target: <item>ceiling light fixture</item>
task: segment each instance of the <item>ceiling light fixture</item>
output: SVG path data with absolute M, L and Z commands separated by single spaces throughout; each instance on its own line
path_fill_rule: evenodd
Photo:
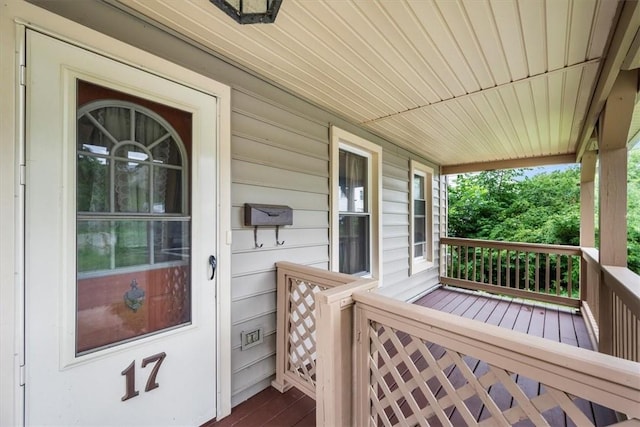
M 270 23 L 274 22 L 282 1 L 283 0 L 209 0 L 228 15 L 241 24 Z

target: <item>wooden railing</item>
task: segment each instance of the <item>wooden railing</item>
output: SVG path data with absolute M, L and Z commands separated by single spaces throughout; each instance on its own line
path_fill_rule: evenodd
M 455 272 L 456 278 L 448 284 L 470 288 L 489 290 L 493 292 L 573 305 L 576 300 L 599 338 L 601 354 L 394 300 L 371 292 L 379 282 L 284 262 L 278 263 L 278 325 L 275 387 L 282 392 L 293 385 L 315 399 L 317 426 L 382 425 L 427 425 L 432 422 L 451 425 L 450 416 L 457 416 L 460 423 L 488 425 L 511 425 L 527 418 L 536 425 L 547 425 L 550 414 L 560 415 L 580 426 L 593 425 L 587 400 L 630 417 L 632 425 L 640 426 L 640 364 L 638 360 L 638 338 L 640 311 L 640 278 L 626 269 L 599 265 L 597 250 L 495 242 L 478 242 L 461 239 L 443 239 L 455 261 L 448 262 L 448 273 Z M 580 299 L 559 295 L 552 276 L 563 289 L 580 290 Z M 482 279 L 495 276 L 505 274 L 499 282 Z M 576 268 L 581 272 L 579 285 L 573 276 Z M 492 274 L 484 267 L 488 264 L 495 266 Z M 581 257 L 580 262 L 573 259 L 577 252 Z M 478 405 L 484 408 L 480 416 L 477 411 Z
M 316 387 L 332 387 L 340 379 L 341 371 L 351 371 L 352 327 L 352 302 L 349 295 L 357 290 L 367 290 L 377 287 L 377 281 L 285 262 L 277 262 L 277 319 L 276 378 L 272 383 L 273 387 L 282 392 L 294 386 L 316 400 Z M 334 370 L 334 376 L 323 375 L 319 373 L 317 367 L 318 363 L 330 363 Z M 323 346 L 326 350 L 320 353 L 317 342 L 330 336 Z M 319 396 L 316 405 L 320 409 L 327 399 Z M 330 399 L 336 398 L 331 394 Z
M 576 308 L 580 306 L 580 262 L 582 253 L 580 247 L 478 240 L 458 238 L 441 238 L 442 252 L 446 258 L 445 268 L 441 272 L 440 283 L 466 288 L 565 305 Z
M 600 352 L 636 362 L 640 361 L 640 277 L 625 267 L 603 266 L 598 262 L 598 251 L 594 249 L 583 249 L 583 259 L 588 268 L 584 282 L 586 289 L 584 293 L 583 310 L 585 314 L 585 319 L 590 326 L 598 342 L 598 348 Z
M 353 333 L 354 303 L 352 296 L 354 292 L 370 291 L 378 286 L 378 282 L 371 279 L 361 279 L 354 282 L 320 292 L 316 295 L 317 349 L 316 426 L 351 426 L 352 415 L 353 377 L 353 350 L 355 346 Z
M 597 249 L 593 248 L 583 248 L 583 253 L 581 263 L 581 283 L 580 288 L 582 305 L 581 310 L 585 321 L 590 330 L 591 335 L 596 344 L 599 342 L 599 329 L 598 325 L 600 312 L 599 307 L 599 289 L 601 271 L 599 261 L 599 253 Z
M 555 413 L 579 426 L 594 426 L 591 411 L 583 409 L 590 401 L 627 415 L 630 425 L 640 425 L 640 364 L 601 354 L 421 307 L 397 301 L 372 293 L 357 292 L 352 295 L 355 302 L 355 329 L 356 341 L 353 422 L 333 425 L 418 425 L 425 426 L 434 423 L 445 425 L 511 425 L 528 419 L 535 425 L 554 425 L 547 418 Z M 455 422 L 449 418 L 458 416 Z

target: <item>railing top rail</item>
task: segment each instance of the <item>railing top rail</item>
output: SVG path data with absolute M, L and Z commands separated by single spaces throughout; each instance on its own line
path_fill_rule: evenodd
M 640 419 L 640 385 L 637 380 L 640 369 L 639 363 L 621 359 L 518 332 L 426 308 L 393 300 L 373 293 L 357 292 L 352 296 L 360 309 L 364 309 L 373 320 L 431 342 L 437 339 L 439 344 L 479 359 L 494 363 L 502 368 L 538 379 L 545 384 L 623 412 Z
M 599 250 L 595 248 L 589 247 L 583 247 L 582 250 L 583 258 L 587 261 L 593 263 L 599 263 Z
M 636 274 L 632 271 L 625 267 L 606 266 L 601 266 L 605 276 L 604 284 L 612 289 L 613 293 L 617 295 L 624 303 L 627 307 L 635 316 L 640 317 L 640 276 Z
M 352 303 L 352 294 L 356 291 L 369 291 L 378 287 L 378 280 L 374 279 L 368 279 L 362 278 L 348 284 L 341 286 L 328 289 L 320 292 L 315 296 L 317 300 L 321 300 L 325 303 L 330 304 L 340 300 L 342 305 L 346 305 Z
M 522 251 L 559 254 L 566 255 L 581 255 L 581 247 L 564 245 L 554 245 L 530 243 L 486 240 L 448 237 L 444 237 L 439 240 L 443 244 L 477 247 L 493 248 L 498 249 L 512 249 Z
M 313 277 L 325 280 L 326 281 L 332 281 L 338 284 L 344 284 L 354 282 L 360 278 L 346 274 L 332 271 L 318 269 L 320 268 L 306 266 L 285 261 L 276 262 L 277 269 L 281 270 L 285 270 L 291 273 L 294 273 L 306 277 Z

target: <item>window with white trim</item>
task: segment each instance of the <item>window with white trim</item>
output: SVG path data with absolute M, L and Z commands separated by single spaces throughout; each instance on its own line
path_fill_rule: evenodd
M 412 160 L 411 163 L 411 198 L 410 202 L 411 232 L 411 274 L 413 274 L 433 266 L 433 256 L 432 207 L 433 169 Z
M 355 135 L 335 127 L 331 127 L 332 193 L 332 270 L 362 276 L 380 277 L 381 263 L 381 238 L 379 214 L 381 203 L 381 161 L 382 151 L 381 147 Z

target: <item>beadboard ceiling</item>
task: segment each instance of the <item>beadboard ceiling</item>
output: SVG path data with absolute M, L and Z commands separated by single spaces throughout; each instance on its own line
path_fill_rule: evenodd
M 411 151 L 425 156 L 442 165 L 454 165 L 575 153 L 610 33 L 617 19 L 619 2 L 609 0 L 284 0 L 275 24 L 239 25 L 207 0 L 116 0 L 120 5 L 166 27 L 271 81 Z

